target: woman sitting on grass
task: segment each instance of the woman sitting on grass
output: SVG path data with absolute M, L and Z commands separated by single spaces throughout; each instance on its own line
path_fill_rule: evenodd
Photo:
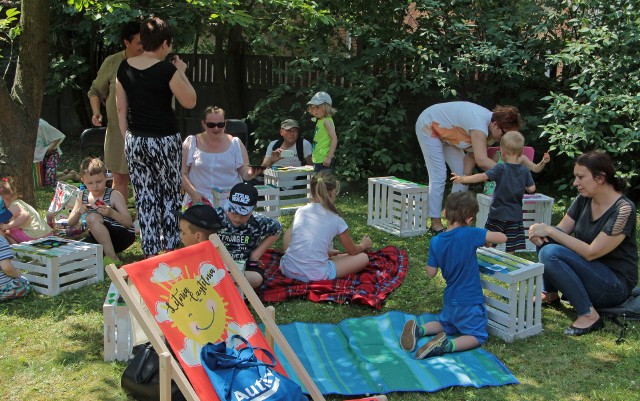
M 559 292 L 566 296 L 578 314 L 577 319 L 564 331 L 566 335 L 579 336 L 603 328 L 605 324 L 594 307 L 613 307 L 625 302 L 638 282 L 638 252 L 636 238 L 636 207 L 622 192 L 626 186 L 626 180 L 617 177 L 614 166 L 608 154 L 597 151 L 591 151 L 579 157 L 575 163 L 573 184 L 578 190 L 579 194 L 559 224 L 555 227 L 540 223 L 534 224 L 529 228 L 529 239 L 540 248 L 538 257 L 545 267 L 543 277 L 543 304 L 559 300 Z

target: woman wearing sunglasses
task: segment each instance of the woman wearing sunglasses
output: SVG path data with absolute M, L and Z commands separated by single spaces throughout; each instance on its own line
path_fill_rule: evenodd
M 224 132 L 226 124 L 224 110 L 215 106 L 210 106 L 205 109 L 202 122 L 203 132 L 187 137 L 182 146 L 182 166 L 181 170 L 182 186 L 186 194 L 184 203 L 187 207 L 197 203 L 203 203 L 213 205 L 213 189 L 216 188 L 226 192 L 236 184 L 253 178 L 260 171 L 249 166 L 247 150 L 240 139 Z

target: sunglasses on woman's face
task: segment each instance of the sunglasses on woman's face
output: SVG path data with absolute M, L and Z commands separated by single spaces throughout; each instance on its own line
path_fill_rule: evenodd
M 214 128 L 216 127 L 220 128 L 224 128 L 226 124 L 226 122 L 217 122 L 219 123 L 211 122 L 205 122 L 205 125 L 209 128 Z

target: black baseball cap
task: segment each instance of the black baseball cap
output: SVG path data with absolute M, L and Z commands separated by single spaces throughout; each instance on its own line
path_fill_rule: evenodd
M 258 190 L 251 184 L 244 182 L 235 185 L 231 190 L 226 205 L 226 210 L 245 216 L 250 214 L 252 212 L 258 201 Z
M 198 227 L 209 230 L 218 231 L 222 226 L 221 221 L 213 207 L 203 204 L 197 204 L 190 207 L 183 212 L 179 211 L 171 211 L 174 215 L 191 223 Z

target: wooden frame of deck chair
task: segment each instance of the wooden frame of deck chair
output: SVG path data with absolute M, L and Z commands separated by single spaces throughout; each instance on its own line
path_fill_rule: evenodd
M 106 267 L 107 273 L 129 307 L 132 314 L 159 355 L 160 363 L 160 392 L 162 401 L 170 401 L 171 395 L 171 380 L 175 381 L 187 400 L 196 401 L 200 400 L 194 388 L 166 343 L 163 332 L 149 310 L 141 303 L 134 290 L 134 286 L 127 281 L 129 276 L 125 269 L 119 269 L 112 264 Z M 217 235 L 213 234 L 210 239 L 220 256 L 229 273 L 254 309 L 265 327 L 265 338 L 273 350 L 273 339 L 277 344 L 313 400 L 318 401 L 326 400 L 311 378 L 276 324 L 273 318 L 273 313 L 266 308 L 235 263 Z

